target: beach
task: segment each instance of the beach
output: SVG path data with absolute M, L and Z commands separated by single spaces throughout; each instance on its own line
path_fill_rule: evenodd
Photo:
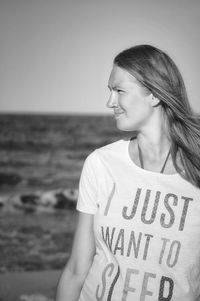
M 77 219 L 76 204 L 78 196 L 78 185 L 84 161 L 88 154 L 97 148 L 109 143 L 113 142 L 123 135 L 115 129 L 115 123 L 111 116 L 35 115 L 5 115 L 0 115 L 1 130 L 0 135 L 0 259 L 0 301 L 52 301 L 55 295 L 56 285 L 61 271 L 69 258 Z
M 0 300 L 3 301 L 50 301 L 54 300 L 57 283 L 61 272 L 60 270 L 48 270 L 46 271 L 42 271 L 20 272 L 13 272 L 4 274 L 0 274 Z
M 60 273 L 68 259 L 71 247 L 73 235 L 76 224 L 76 218 L 77 214 L 75 210 L 67 210 L 59 212 L 44 212 L 27 214 L 14 212 L 0 215 L 0 249 L 1 253 L 0 262 L 0 300 L 9 301 L 52 301 L 55 294 L 55 289 Z

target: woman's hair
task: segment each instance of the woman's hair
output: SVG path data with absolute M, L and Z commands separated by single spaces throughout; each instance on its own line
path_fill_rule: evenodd
M 116 56 L 114 60 L 114 64 L 126 70 L 132 75 L 157 98 L 158 98 L 165 114 L 164 115 L 167 122 L 168 134 L 171 141 L 171 152 L 173 163 L 177 172 L 184 178 L 195 186 L 200 187 L 200 121 L 192 111 L 192 109 L 189 103 L 184 83 L 181 75 L 177 67 L 171 58 L 165 53 L 159 49 L 150 45 L 139 45 L 123 51 Z M 179 166 L 178 159 L 178 155 L 182 166 Z

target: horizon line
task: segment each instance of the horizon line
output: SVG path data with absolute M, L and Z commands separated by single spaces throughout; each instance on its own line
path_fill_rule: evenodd
M 54 111 L 56 112 L 48 111 L 0 111 L 0 115 L 61 115 L 73 115 L 73 116 L 77 115 L 94 116 L 112 116 L 112 114 L 111 113 L 107 113 L 101 112 L 100 113 L 96 112 L 66 112 Z

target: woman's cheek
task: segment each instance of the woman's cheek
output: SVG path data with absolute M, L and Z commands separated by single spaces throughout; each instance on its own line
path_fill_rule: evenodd
M 126 96 L 124 95 L 120 95 L 119 98 L 119 103 L 122 108 L 127 109 L 129 108 L 131 103 L 130 104 L 130 99 Z

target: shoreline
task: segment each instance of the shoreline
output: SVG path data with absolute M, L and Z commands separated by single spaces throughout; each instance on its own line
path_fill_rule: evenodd
M 0 301 L 12 301 L 29 300 L 29 295 L 31 301 L 34 298 L 30 295 L 39 295 L 44 296 L 43 301 L 46 296 L 47 300 L 52 300 L 55 296 L 55 292 L 58 281 L 62 271 L 60 270 L 48 270 L 44 271 L 36 271 L 14 272 L 8 272 L 0 274 Z M 38 297 L 38 301 L 43 299 Z M 36 298 L 33 300 L 36 301 Z

